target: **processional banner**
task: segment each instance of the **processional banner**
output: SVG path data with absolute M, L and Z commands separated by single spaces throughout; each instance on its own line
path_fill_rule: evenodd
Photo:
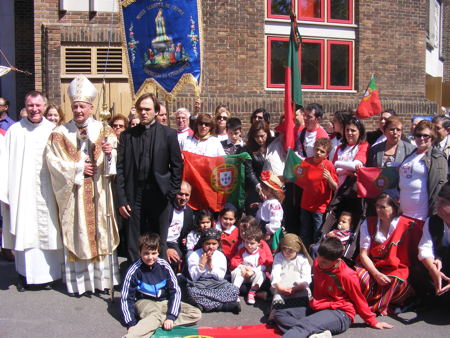
M 185 84 L 193 84 L 196 96 L 200 95 L 201 61 L 201 29 L 200 25 L 201 19 L 201 0 L 122 0 L 120 4 L 122 16 L 123 30 L 125 37 L 128 59 L 129 71 L 131 75 L 133 93 L 138 96 L 145 92 L 157 92 L 162 94 L 166 100 L 171 100 Z

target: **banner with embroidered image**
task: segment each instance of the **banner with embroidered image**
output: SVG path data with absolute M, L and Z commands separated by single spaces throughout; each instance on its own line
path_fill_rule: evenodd
M 201 63 L 201 31 L 200 27 L 201 15 L 201 9 L 200 0 L 188 0 L 184 1 L 170 0 L 122 0 L 120 4 L 122 16 L 123 29 L 128 57 L 133 93 L 138 96 L 145 92 L 157 92 L 162 94 L 166 100 L 170 100 L 185 84 L 193 84 L 196 96 L 200 96 Z

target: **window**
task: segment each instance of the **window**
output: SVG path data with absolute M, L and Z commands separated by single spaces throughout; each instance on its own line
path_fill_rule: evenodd
M 289 20 L 289 11 L 291 7 L 291 1 L 295 1 L 296 15 L 300 21 L 325 22 L 339 24 L 353 24 L 353 0 L 267 0 L 267 17 L 273 19 L 284 19 Z
M 327 89 L 338 89 L 345 90 L 352 89 L 352 61 L 353 57 L 352 48 L 352 43 L 344 41 L 328 41 L 327 49 L 328 51 L 328 77 Z
M 301 76 L 302 88 L 311 91 L 317 90 L 324 91 L 354 91 L 354 46 L 356 38 L 356 25 L 354 25 L 354 0 L 266 0 L 267 8 L 267 17 L 265 23 L 265 30 L 267 54 L 266 61 L 266 89 L 284 89 L 284 70 L 287 60 L 288 46 L 290 27 L 290 19 L 289 12 L 291 8 L 291 1 L 295 1 L 295 8 L 299 29 L 302 36 L 302 44 L 299 51 L 299 57 Z
M 299 58 L 301 70 L 302 89 L 341 90 L 353 90 L 353 42 L 327 39 L 313 39 L 303 38 L 302 44 L 300 48 Z M 289 40 L 287 37 L 282 37 L 268 36 L 267 41 L 267 88 L 284 88 L 284 67 L 286 66 Z
M 106 74 L 110 75 L 117 74 L 122 74 L 124 73 L 122 48 L 116 47 L 110 47 L 108 52 L 108 47 L 63 47 L 63 56 L 62 60 L 63 64 L 63 74 L 78 74 L 80 73 L 94 75 L 101 75 Z

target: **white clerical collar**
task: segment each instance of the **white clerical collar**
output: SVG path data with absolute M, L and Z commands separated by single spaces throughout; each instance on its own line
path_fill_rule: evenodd
M 155 122 L 156 124 L 156 120 L 154 119 L 150 124 L 144 125 L 146 129 L 150 128 Z

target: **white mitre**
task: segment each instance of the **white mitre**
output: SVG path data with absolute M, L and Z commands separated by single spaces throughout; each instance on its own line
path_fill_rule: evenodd
M 95 99 L 97 95 L 97 91 L 95 87 L 89 80 L 85 75 L 79 75 L 71 82 L 68 88 L 68 96 L 70 97 L 71 103 L 78 102 L 85 102 L 93 105 Z

